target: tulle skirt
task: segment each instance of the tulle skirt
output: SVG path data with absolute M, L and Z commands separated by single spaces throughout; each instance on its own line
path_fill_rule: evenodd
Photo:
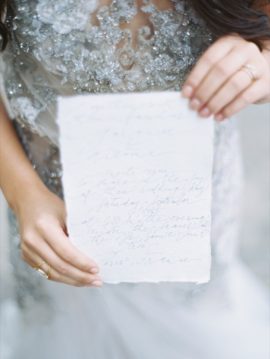
M 20 258 L 18 226 L 14 215 L 9 210 L 10 237 L 14 295 L 2 303 L 1 312 L 1 359 L 188 359 L 270 359 L 269 337 L 269 324 L 270 312 L 268 292 L 245 264 L 241 261 L 237 251 L 237 225 L 239 221 L 236 209 L 240 199 L 241 182 L 238 140 L 234 122 L 228 121 L 217 127 L 213 181 L 212 265 L 210 282 L 201 284 L 189 283 L 140 283 L 104 284 L 102 288 L 77 288 L 49 281 L 41 277 Z
M 268 359 L 270 354 L 269 341 L 269 300 L 267 290 L 239 258 L 235 257 L 228 266 L 213 263 L 210 282 L 204 284 L 176 283 L 140 283 L 104 284 L 102 288 L 77 288 L 41 279 L 42 285 L 36 287 L 36 294 L 32 293 L 34 299 L 20 306 L 16 300 L 8 300 L 3 303 L 1 319 L 3 331 L 1 359 L 55 359 L 165 359 Z

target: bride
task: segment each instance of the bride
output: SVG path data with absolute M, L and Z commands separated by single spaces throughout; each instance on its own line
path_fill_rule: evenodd
M 12 359 L 39 358 L 149 359 L 156 358 L 183 359 L 268 358 L 267 339 L 267 305 L 265 294 L 241 262 L 237 252 L 238 203 L 241 190 L 241 163 L 234 115 L 248 105 L 270 102 L 270 36 L 269 5 L 261 1 L 164 0 L 5 0 L 0 3 L 0 32 L 2 41 L 1 74 L 3 84 L 0 114 L 0 186 L 9 205 L 10 249 L 13 268 L 17 317 L 8 325 L 14 334 L 10 348 Z M 190 107 L 203 118 L 215 115 L 215 152 L 213 176 L 212 229 L 212 271 L 210 283 L 197 285 L 190 283 L 123 283 L 116 285 L 103 283 L 96 258 L 89 258 L 73 246 L 69 240 L 64 199 L 61 182 L 61 170 L 55 102 L 58 95 L 89 93 L 148 91 L 153 90 L 178 90 L 189 100 Z

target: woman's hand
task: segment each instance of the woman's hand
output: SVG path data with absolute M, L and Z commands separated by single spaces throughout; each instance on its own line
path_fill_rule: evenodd
M 66 212 L 64 203 L 61 199 L 46 188 L 35 192 L 27 193 L 27 198 L 25 197 L 21 201 L 21 205 L 17 207 L 16 214 L 19 223 L 21 243 L 21 252 L 22 258 L 32 267 L 36 267 L 43 263 L 40 268 L 47 272 L 46 263 L 50 266 L 50 275 L 49 279 L 71 285 L 76 286 L 101 286 L 102 282 L 100 278 L 97 274 L 98 270 L 96 263 L 73 246 L 68 238 L 66 226 Z
M 233 35 L 224 36 L 211 45 L 202 56 L 192 70 L 185 82 L 182 89 L 182 96 L 190 99 L 190 107 L 198 112 L 201 117 L 208 117 L 213 115 L 217 121 L 221 121 L 232 116 L 250 104 L 270 102 L 270 64 L 268 52 L 261 52 L 257 46 L 253 42 L 247 41 L 234 33 Z M 252 80 L 252 77 L 248 70 L 240 69 L 245 65 L 251 65 L 256 71 L 256 80 Z
M 50 191 L 41 180 L 28 158 L 20 142 L 14 127 L 2 103 L 0 101 L 0 187 L 10 207 L 18 218 L 21 243 L 21 253 L 22 257 L 30 266 L 35 267 L 40 266 L 46 273 L 50 265 L 50 279 L 72 285 L 77 286 L 89 285 L 98 286 L 102 284 L 98 275 L 98 267 L 92 260 L 78 250 L 70 241 L 67 234 L 66 225 L 66 212 L 64 202 L 57 196 Z

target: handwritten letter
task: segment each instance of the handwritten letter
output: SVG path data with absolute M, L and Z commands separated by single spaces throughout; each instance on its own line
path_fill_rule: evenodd
M 188 109 L 187 100 L 182 99 L 179 92 L 171 91 L 162 92 L 102 94 L 92 94 L 70 97 L 59 97 L 58 102 L 58 114 L 57 118 L 60 134 L 60 150 L 63 169 L 63 185 L 68 217 L 67 224 L 71 241 L 81 250 L 85 252 L 98 263 L 103 280 L 110 283 L 175 281 L 204 283 L 210 280 L 211 254 L 210 236 L 211 224 L 211 177 L 212 173 L 214 124 L 213 119 L 200 119 L 195 112 Z

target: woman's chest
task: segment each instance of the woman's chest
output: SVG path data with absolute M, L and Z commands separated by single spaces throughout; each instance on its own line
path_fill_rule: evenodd
M 180 82 L 199 55 L 211 43 L 211 35 L 202 20 L 198 18 L 189 5 L 187 0 L 45 0 L 17 0 L 17 15 L 14 22 L 14 27 L 16 54 L 22 61 L 37 62 L 49 73 L 59 78 L 61 84 L 71 86 L 80 92 L 103 91 L 125 91 L 144 90 L 152 88 L 164 89 L 171 88 Z

